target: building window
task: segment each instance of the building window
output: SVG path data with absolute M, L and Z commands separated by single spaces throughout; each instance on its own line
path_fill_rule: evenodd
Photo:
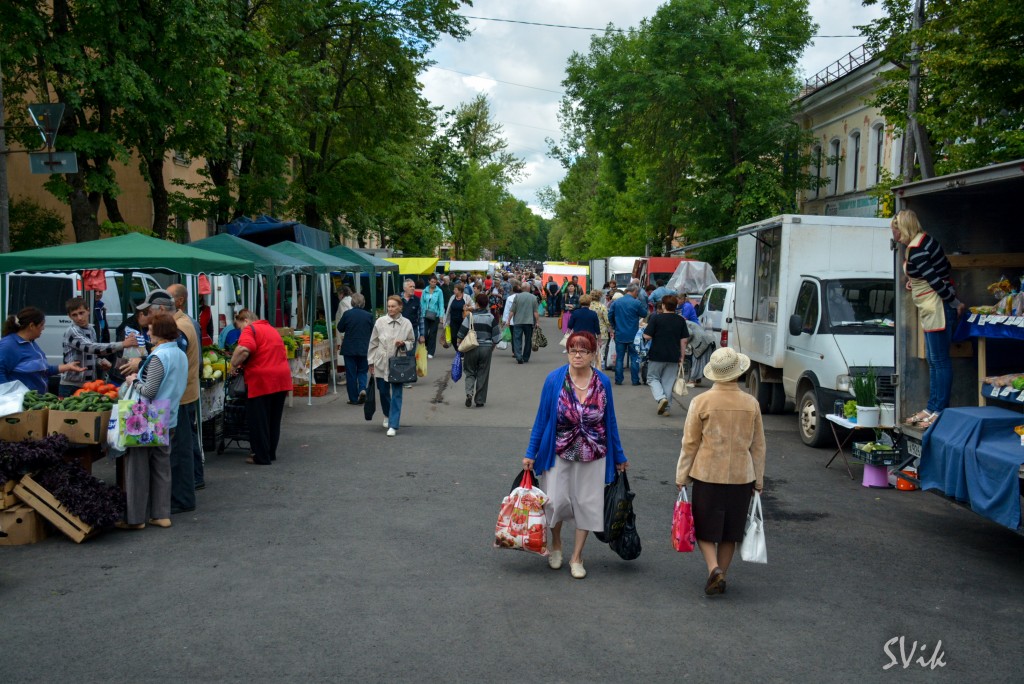
M 858 190 L 861 135 L 859 131 L 854 131 L 849 136 L 847 154 L 847 191 L 853 192 Z
M 834 195 L 838 194 L 839 181 L 840 147 L 840 142 L 837 138 L 830 142 L 829 153 L 829 194 Z
M 189 166 L 191 163 L 191 157 L 185 152 L 174 150 L 173 149 L 172 154 L 173 162 L 178 165 L 185 166 Z
M 811 159 L 812 167 L 810 174 L 815 181 L 814 188 L 814 199 L 819 198 L 821 190 L 821 185 L 820 181 L 822 173 L 822 145 L 815 145 L 812 151 Z
M 894 135 L 891 145 L 892 153 L 890 156 L 891 160 L 890 167 L 890 171 L 894 177 L 902 177 L 903 155 L 903 142 L 902 137 Z
M 884 141 L 885 135 L 884 124 L 879 123 L 872 127 L 872 156 L 871 163 L 869 167 L 869 176 L 870 185 L 876 185 L 881 182 L 882 176 L 884 153 Z

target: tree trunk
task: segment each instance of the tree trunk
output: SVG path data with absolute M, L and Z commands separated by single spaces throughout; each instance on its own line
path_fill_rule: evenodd
M 117 199 L 109 193 L 104 193 L 102 198 L 104 207 L 106 210 L 108 218 L 111 222 L 118 223 L 125 223 L 123 216 L 120 211 Z
M 231 220 L 230 213 L 231 204 L 230 189 L 230 161 L 223 159 L 216 160 L 208 159 L 207 168 L 212 182 L 217 191 L 217 204 L 215 218 L 218 226 L 226 224 Z
M 72 225 L 77 243 L 92 241 L 100 238 L 100 232 L 97 217 L 101 195 L 97 193 L 90 193 L 86 191 L 85 175 L 88 171 L 83 156 L 79 155 L 79 173 L 73 174 L 65 174 L 65 178 L 72 189 L 68 197 L 68 201 L 71 211 Z
M 164 163 L 163 155 L 145 162 L 153 207 L 153 217 L 152 230 L 159 239 L 166 239 L 168 234 L 169 222 L 168 193 L 164 181 L 163 171 Z

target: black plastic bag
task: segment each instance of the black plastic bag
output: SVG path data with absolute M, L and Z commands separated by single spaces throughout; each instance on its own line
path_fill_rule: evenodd
M 610 548 L 624 560 L 635 560 L 641 553 L 641 542 L 635 524 L 635 514 L 630 503 L 629 511 L 626 521 L 621 530 L 620 536 L 609 544 Z
M 239 371 L 229 379 L 227 391 L 229 397 L 233 399 L 243 399 L 247 398 L 247 386 L 245 381 L 243 372 Z
M 632 500 L 635 495 L 629 488 L 628 478 L 624 472 L 616 473 L 616 479 L 610 484 L 606 485 L 604 495 L 604 531 L 595 533 L 595 537 L 600 541 L 606 543 L 611 543 L 620 537 L 627 519 L 628 515 L 632 513 Z
M 367 383 L 365 400 L 363 405 L 364 409 L 364 417 L 367 421 L 372 420 L 376 411 L 376 388 L 374 376 L 370 376 Z

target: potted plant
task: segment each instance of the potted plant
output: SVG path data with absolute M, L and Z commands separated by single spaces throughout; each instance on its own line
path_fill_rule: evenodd
M 879 427 L 880 410 L 877 400 L 876 375 L 873 367 L 869 366 L 866 373 L 853 377 L 853 387 L 857 408 L 857 424 L 861 427 Z

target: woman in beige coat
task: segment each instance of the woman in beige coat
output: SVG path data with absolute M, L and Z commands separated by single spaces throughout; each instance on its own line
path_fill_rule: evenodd
M 716 383 L 710 390 L 694 398 L 689 407 L 676 474 L 676 484 L 679 489 L 691 483 L 694 524 L 698 545 L 709 570 L 705 590 L 706 595 L 723 594 L 726 589 L 726 574 L 738 543 L 743 540 L 746 518 L 753 490 L 762 491 L 765 460 L 765 440 L 760 410 L 756 399 L 739 388 L 737 381 L 750 367 L 750 358 L 730 348 L 722 348 L 713 353 L 704 369 L 704 376 Z
M 381 411 L 385 416 L 383 424 L 388 436 L 395 436 L 400 426 L 400 418 L 403 395 L 403 384 L 388 382 L 390 362 L 391 358 L 414 349 L 414 333 L 410 321 L 402 316 L 403 302 L 401 296 L 393 295 L 387 299 L 387 313 L 376 321 L 373 328 L 367 354 L 369 376 L 376 378 L 376 386 L 379 394 Z

